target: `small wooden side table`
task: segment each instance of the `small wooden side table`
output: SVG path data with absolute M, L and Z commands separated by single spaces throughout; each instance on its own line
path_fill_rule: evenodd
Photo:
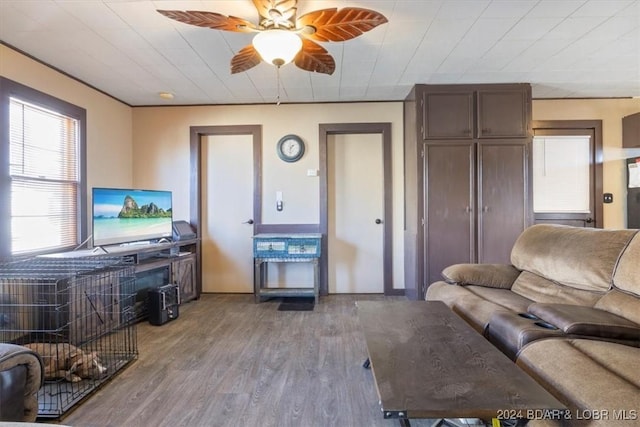
M 258 234 L 254 236 L 254 294 L 256 303 L 261 302 L 263 298 L 272 297 L 314 297 L 316 304 L 319 300 L 319 261 L 321 253 L 321 234 L 313 233 L 271 233 L 269 234 Z M 268 263 L 309 263 L 313 265 L 314 273 L 313 285 L 309 287 L 268 287 Z

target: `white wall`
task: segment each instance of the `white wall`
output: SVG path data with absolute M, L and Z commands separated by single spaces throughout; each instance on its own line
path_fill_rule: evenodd
M 178 219 L 190 218 L 189 205 L 189 139 L 191 126 L 231 125 L 261 125 L 263 141 L 262 151 L 263 193 L 262 217 L 265 224 L 317 224 L 319 220 L 319 177 L 307 177 L 307 169 L 319 169 L 319 123 L 392 122 L 392 144 L 394 225 L 394 287 L 404 288 L 403 229 L 403 115 L 401 102 L 382 102 L 380 103 L 303 104 L 181 107 L 145 107 L 135 108 L 133 113 L 134 165 L 133 177 L 135 186 L 171 190 L 174 195 L 174 216 Z M 306 149 L 304 157 L 296 163 L 286 164 L 276 155 L 276 144 L 281 137 L 289 133 L 297 134 L 305 141 Z M 275 192 L 282 190 L 287 208 L 281 212 L 275 210 Z
M 0 75 L 7 78 L 83 108 L 87 110 L 87 178 L 88 198 L 93 186 L 128 187 L 132 186 L 132 111 L 130 107 L 67 76 L 25 56 L 20 53 L 0 44 Z M 91 212 L 87 212 L 89 229 L 91 225 L 90 217 Z

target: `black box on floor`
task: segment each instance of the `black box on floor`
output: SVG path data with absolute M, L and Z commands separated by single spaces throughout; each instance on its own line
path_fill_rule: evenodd
M 179 305 L 180 303 L 179 288 L 176 284 L 169 284 L 159 287 L 150 289 L 149 294 L 148 321 L 153 325 L 162 325 L 179 317 Z

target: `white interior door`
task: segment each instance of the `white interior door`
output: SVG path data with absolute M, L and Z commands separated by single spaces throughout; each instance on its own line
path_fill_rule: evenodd
M 202 282 L 203 292 L 253 293 L 253 255 L 252 246 L 253 226 L 246 222 L 253 219 L 253 137 L 249 135 L 211 135 L 203 138 L 201 159 L 202 181 L 202 261 Z
M 328 217 L 328 293 L 384 293 L 383 258 L 384 230 L 383 224 L 384 200 L 383 145 L 381 134 L 339 134 L 328 136 L 327 145 Z

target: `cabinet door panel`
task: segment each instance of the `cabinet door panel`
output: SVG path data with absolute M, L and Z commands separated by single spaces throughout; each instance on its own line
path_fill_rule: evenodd
M 479 192 L 478 197 L 478 263 L 509 263 L 511 250 L 516 239 L 528 224 L 529 214 L 528 179 L 527 181 L 528 161 L 527 145 L 521 143 L 507 144 L 479 144 L 478 165 Z
M 425 229 L 425 263 L 426 267 L 425 278 L 427 285 L 442 279 L 441 272 L 444 268 L 452 264 L 473 262 L 475 257 L 474 216 L 473 212 L 474 148 L 474 144 L 454 145 L 436 145 L 426 144 L 425 149 L 425 210 L 426 214 Z
M 635 148 L 640 147 L 640 112 L 632 115 L 627 116 L 622 119 L 623 133 L 623 137 L 622 148 Z
M 472 133 L 473 127 L 473 92 L 449 92 L 441 93 L 438 92 L 434 93 L 424 93 L 423 121 L 424 125 L 423 134 L 424 139 L 469 139 L 473 137 Z
M 196 255 L 194 254 L 181 257 L 177 260 L 172 262 L 172 276 L 173 283 L 177 284 L 179 288 L 182 302 L 185 302 L 193 299 L 197 297 L 195 283 L 196 285 Z
M 478 91 L 478 128 L 477 133 L 479 138 L 518 137 L 523 137 L 527 136 L 528 110 L 528 97 L 524 90 L 517 89 L 513 90 L 482 90 Z

